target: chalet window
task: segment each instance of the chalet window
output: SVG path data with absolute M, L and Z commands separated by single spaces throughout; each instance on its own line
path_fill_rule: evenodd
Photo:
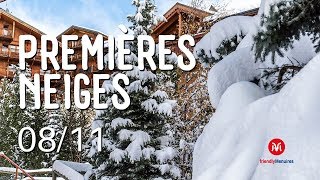
M 2 48 L 2 52 L 8 52 L 8 45 L 3 45 Z
M 1 52 L 1 56 L 8 57 L 9 53 L 8 55 L 8 45 L 2 45 Z
M 9 45 L 9 48 L 10 52 L 18 52 L 17 46 Z
M 7 36 L 8 34 L 9 36 L 9 30 L 8 32 L 9 26 L 8 24 L 4 24 L 3 27 L 3 35 Z
M 75 46 L 77 47 L 81 45 L 81 41 L 76 41 L 75 45 L 76 44 Z
M 40 70 L 40 75 L 44 75 L 46 71 L 45 71 L 41 69 Z
M 71 41 L 71 47 L 75 47 L 75 43 L 77 43 L 75 41 Z
M 41 50 L 39 49 L 37 49 L 37 56 L 41 56 Z
M 87 72 L 90 73 L 92 72 L 92 67 L 88 67 L 88 68 Z

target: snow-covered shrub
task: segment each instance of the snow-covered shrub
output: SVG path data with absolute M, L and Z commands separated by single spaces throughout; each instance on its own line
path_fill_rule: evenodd
M 237 47 L 235 51 L 229 54 L 214 66 L 209 73 L 208 82 L 210 98 L 213 105 L 217 110 L 195 145 L 193 179 L 237 179 L 241 180 L 254 179 L 318 179 L 320 175 L 318 171 L 319 166 L 316 162 L 320 159 L 319 153 L 318 130 L 319 105 L 318 101 L 320 84 L 317 78 L 320 72 L 320 57 L 317 53 L 319 30 L 319 2 L 304 0 L 263 0 L 257 17 L 250 17 L 254 22 L 246 35 Z M 295 163 L 290 165 L 288 164 L 260 165 L 260 159 L 269 159 L 273 158 L 268 149 L 268 142 L 275 137 L 282 138 L 288 148 L 278 159 L 293 159 Z M 214 54 L 222 41 L 214 42 L 213 37 L 222 33 L 214 25 L 208 35 L 197 45 L 195 54 L 201 51 L 205 52 L 208 56 Z M 227 23 L 229 19 L 225 19 L 220 24 Z M 230 29 L 237 26 L 229 24 Z
M 319 154 L 320 144 L 318 138 L 320 134 L 318 130 L 319 120 L 319 100 L 320 82 L 317 80 L 320 75 L 320 56 L 318 55 L 311 61 L 287 84 L 276 94 L 265 97 L 263 89 L 250 82 L 240 82 L 230 86 L 222 97 L 216 112 L 195 145 L 193 168 L 193 179 L 198 180 L 224 179 L 255 180 L 284 179 L 318 179 L 320 175 L 318 170 L 320 158 Z M 284 141 L 287 147 L 283 155 L 276 157 L 271 154 L 268 149 L 268 142 L 275 137 L 280 138 Z M 275 159 L 290 159 L 294 160 L 294 164 L 260 164 L 260 159 Z
M 282 7 L 282 1 L 274 1 L 268 0 L 262 2 L 258 15 L 254 17 L 230 17 L 219 22 L 212 26 L 210 31 L 195 47 L 195 55 L 205 66 L 216 63 L 216 59 L 220 60 L 218 51 L 224 41 L 243 33 L 245 36 L 238 44 L 234 52 L 227 55 L 216 65 L 210 71 L 210 78 L 208 82 L 209 90 L 211 101 L 214 107 L 218 105 L 220 97 L 227 88 L 235 82 L 244 81 L 258 81 L 259 85 L 265 89 L 271 94 L 277 92 L 306 64 L 315 56 L 315 47 L 318 43 L 314 39 L 318 36 L 312 27 L 307 27 L 312 30 L 308 30 L 302 31 L 306 28 L 296 23 L 294 23 L 298 28 L 289 31 L 286 26 L 286 22 L 280 21 L 280 19 L 286 18 L 286 11 L 274 10 L 276 4 Z M 277 31 L 266 31 L 278 26 L 284 28 Z M 285 14 L 280 17 L 279 12 Z M 296 35 L 291 31 L 298 32 Z M 315 23 L 314 27 L 319 27 Z M 279 18 L 270 18 L 274 16 Z

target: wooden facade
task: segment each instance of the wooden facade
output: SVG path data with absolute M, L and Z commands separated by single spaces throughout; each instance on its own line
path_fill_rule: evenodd
M 159 23 L 156 27 L 153 28 L 152 36 L 157 42 L 159 34 L 160 35 L 175 35 L 178 39 L 181 35 L 186 34 L 196 34 L 196 30 L 193 30 L 193 32 L 185 32 L 185 27 L 184 20 L 187 18 L 192 18 L 192 22 L 199 25 L 202 23 L 204 18 L 208 16 L 213 15 L 211 13 L 179 3 L 176 3 L 173 7 L 168 10 L 164 15 L 167 21 Z M 192 17 L 188 16 L 192 14 Z
M 12 77 L 13 74 L 10 71 L 8 67 L 11 64 L 17 64 L 19 61 L 19 35 L 29 34 L 35 36 L 38 42 L 38 52 L 35 57 L 27 61 L 31 68 L 32 74 L 39 73 L 42 75 L 45 73 L 57 73 L 61 74 L 68 73 L 73 77 L 79 73 L 85 73 L 92 79 L 93 73 L 111 73 L 106 70 L 102 71 L 98 71 L 97 67 L 96 56 L 89 57 L 89 70 L 85 71 L 81 68 L 82 52 L 81 37 L 86 34 L 94 41 L 98 34 L 102 34 L 105 41 L 109 38 L 102 33 L 94 30 L 78 26 L 72 26 L 67 29 L 58 36 L 57 37 L 58 41 L 61 41 L 62 35 L 78 35 L 80 40 L 69 43 L 69 48 L 75 49 L 75 54 L 69 57 L 69 62 L 76 64 L 78 70 L 67 72 L 61 71 L 55 72 L 52 68 L 49 61 L 49 70 L 44 72 L 40 69 L 41 65 L 40 38 L 44 33 L 32 26 L 14 16 L 8 12 L 0 8 L 0 78 L 5 77 Z M 164 15 L 168 22 L 162 22 L 153 29 L 152 37 L 157 41 L 159 35 L 175 35 L 177 39 L 182 35 L 186 34 L 190 34 L 194 36 L 196 42 L 200 41 L 201 39 L 208 31 L 198 31 L 198 27 L 204 26 L 203 21 L 205 17 L 212 15 L 210 12 L 205 11 L 194 8 L 177 2 L 173 7 L 168 10 Z M 188 72 L 180 72 L 179 89 L 181 94 L 185 94 L 187 92 L 183 92 L 183 87 L 187 84 L 193 83 L 197 78 L 197 75 L 191 78 L 186 76 L 190 73 Z M 182 54 L 177 46 L 177 41 L 173 41 L 166 44 L 170 49 L 178 55 Z M 257 14 L 258 9 L 251 10 L 233 15 L 239 15 L 252 16 Z M 55 87 L 60 87 L 64 84 L 63 79 L 55 81 Z M 203 71 L 199 64 L 192 72 L 198 72 Z M 30 44 L 26 43 L 26 51 L 30 50 Z M 61 60 L 61 54 L 59 51 L 58 60 Z M 216 21 L 211 21 L 212 26 Z M 186 17 L 189 20 L 186 24 Z M 107 48 L 105 48 L 105 53 L 107 52 Z M 49 45 L 48 50 L 52 47 Z
M 210 116 L 214 110 L 210 104 L 208 97 L 206 83 L 208 69 L 203 68 L 198 62 L 196 66 L 192 71 L 188 72 L 178 71 L 179 78 L 177 82 L 177 98 L 183 112 L 179 113 L 183 116 L 179 117 L 187 124 L 182 131 L 188 132 L 206 123 L 208 119 L 207 116 Z M 258 9 L 254 9 L 213 20 L 204 22 L 204 18 L 212 15 L 211 13 L 188 6 L 178 3 L 177 3 L 168 11 L 164 15 L 168 22 L 163 22 L 154 28 L 152 35 L 156 41 L 159 34 L 170 35 L 176 35 L 176 41 L 166 43 L 167 47 L 171 49 L 175 54 L 180 55 L 181 53 L 178 47 L 177 39 L 184 34 L 188 34 L 193 36 L 197 44 L 209 31 L 212 26 L 217 22 L 225 18 L 232 16 L 254 16 L 258 13 Z M 200 111 L 197 107 L 193 107 L 194 102 L 198 104 L 202 107 Z M 203 96 L 194 97 L 196 93 L 203 94 Z M 192 47 L 188 48 L 193 51 Z
M 253 16 L 257 15 L 259 9 L 258 8 L 234 14 L 228 16 L 206 22 L 202 21 L 207 17 L 213 15 L 209 12 L 194 8 L 180 3 L 176 3 L 173 7 L 164 14 L 164 16 L 167 20 L 167 22 L 163 22 L 156 26 L 153 30 L 152 36 L 156 41 L 159 35 L 176 35 L 176 41 L 173 41 L 166 43 L 166 46 L 179 56 L 182 53 L 178 47 L 178 42 L 177 40 L 181 35 L 186 34 L 192 35 L 194 38 L 196 43 L 200 41 L 209 31 L 209 30 L 216 22 L 220 21 L 225 18 L 232 16 Z M 185 86 L 194 83 L 199 76 L 196 75 L 192 77 L 189 76 L 190 72 L 180 72 L 180 75 L 178 88 L 179 94 L 184 94 L 188 93 L 183 90 Z M 198 62 L 196 68 L 192 72 L 197 72 L 194 74 L 199 74 L 200 72 L 205 71 Z M 187 26 L 196 26 L 192 29 Z M 190 50 L 193 51 L 193 47 L 189 47 Z M 182 18 L 189 18 L 193 18 L 187 20 Z
M 28 35 L 26 34 L 32 35 L 37 38 L 38 46 L 37 55 L 30 59 L 26 61 L 30 66 L 32 71 L 32 75 L 36 73 L 44 74 L 45 73 L 51 73 L 50 70 L 48 72 L 44 72 L 40 70 L 41 64 L 40 48 L 41 46 L 40 42 L 41 35 L 44 35 L 44 33 L 32 26 L 26 23 L 2 9 L 0 7 L 0 76 L 1 78 L 5 77 L 12 78 L 13 75 L 9 68 L 8 68 L 10 64 L 18 64 L 19 60 L 19 36 L 22 35 Z M 26 51 L 30 51 L 31 45 L 27 41 L 25 47 Z M 49 45 L 48 49 L 51 49 L 51 46 Z
M 33 58 L 26 61 L 29 66 L 30 66 L 32 74 L 39 73 L 41 76 L 41 80 L 43 80 L 43 75 L 46 73 L 57 73 L 61 74 L 68 73 L 73 77 L 77 74 L 81 72 L 87 74 L 91 80 L 94 73 L 104 73 L 107 71 L 98 71 L 97 66 L 96 56 L 89 56 L 89 60 L 88 64 L 89 68 L 87 71 L 83 71 L 81 67 L 82 53 L 81 37 L 86 34 L 90 37 L 93 42 L 98 34 L 102 34 L 105 41 L 109 38 L 102 33 L 97 31 L 82 27 L 76 26 L 72 26 L 67 29 L 58 36 L 57 35 L 57 40 L 61 43 L 61 35 L 78 35 L 80 40 L 69 43 L 69 48 L 73 48 L 76 54 L 69 56 L 69 62 L 77 65 L 77 70 L 68 72 L 61 71 L 57 72 L 52 68 L 50 60 L 48 62 L 49 70 L 45 72 L 41 70 L 41 36 L 46 34 L 41 31 L 14 16 L 10 13 L 0 8 L 0 78 L 12 78 L 13 74 L 9 67 L 12 64 L 19 64 L 19 35 L 32 35 L 37 38 L 38 46 L 37 54 Z M 60 88 L 63 84 L 63 79 L 54 82 L 52 85 Z M 25 47 L 27 52 L 30 51 L 31 45 L 27 41 Z M 60 51 L 61 47 L 59 47 L 59 52 L 57 58 L 61 63 L 61 53 Z M 51 46 L 49 42 L 48 49 L 51 52 Z M 105 53 L 107 52 L 107 48 L 105 48 Z
M 91 81 L 89 86 L 85 86 L 84 84 L 80 85 L 84 88 L 91 88 L 92 86 L 93 74 L 106 73 L 111 73 L 107 70 L 99 71 L 97 67 L 97 58 L 96 56 L 92 56 L 88 53 L 89 57 L 88 58 L 88 70 L 84 71 L 82 68 L 82 46 L 81 39 L 83 35 L 88 35 L 92 42 L 92 44 L 95 40 L 98 34 L 102 34 L 105 43 L 108 39 L 108 36 L 100 32 L 90 29 L 83 27 L 73 25 L 57 36 L 57 39 L 60 43 L 62 35 L 76 35 L 80 38 L 76 41 L 69 42 L 68 46 L 69 48 L 74 50 L 74 55 L 70 55 L 69 58 L 69 63 L 75 64 L 78 68 L 74 71 L 68 71 L 66 72 L 62 71 L 58 72 L 63 74 L 66 73 L 71 75 L 71 78 L 74 78 L 78 73 L 82 73 L 87 74 Z M 106 46 L 104 48 L 104 55 L 106 54 L 108 50 Z M 58 86 L 62 86 L 64 82 L 63 81 L 57 83 Z M 62 60 L 61 59 L 61 53 L 59 53 L 59 55 L 58 59 Z

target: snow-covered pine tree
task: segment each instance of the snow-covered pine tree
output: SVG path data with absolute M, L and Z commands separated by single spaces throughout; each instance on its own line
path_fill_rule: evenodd
M 107 92 L 105 96 L 106 102 L 110 103 L 110 107 L 104 111 L 97 111 L 95 120 L 92 125 L 92 129 L 101 127 L 103 130 L 102 151 L 98 153 L 97 148 L 98 138 L 94 138 L 91 142 L 91 146 L 88 154 L 92 159 L 92 163 L 96 167 L 95 176 L 99 179 L 105 178 L 128 179 L 166 179 L 170 178 L 177 179 L 180 175 L 180 171 L 174 162 L 177 152 L 171 145 L 173 141 L 173 133 L 168 125 L 168 119 L 172 112 L 174 101 L 168 99 L 168 94 L 164 91 L 158 90 L 155 85 L 158 77 L 156 71 L 151 71 L 147 63 L 145 70 L 140 71 L 137 66 L 137 37 L 140 35 L 150 35 L 152 26 L 156 25 L 159 21 L 164 19 L 156 17 L 156 7 L 152 0 L 143 0 L 145 1 L 134 0 L 133 4 L 136 8 L 136 14 L 132 16 L 128 16 L 128 20 L 133 24 L 130 28 L 133 32 L 135 39 L 133 42 L 126 44 L 132 53 L 126 56 L 126 62 L 134 66 L 133 70 L 124 72 L 130 79 L 130 84 L 124 87 L 131 98 L 131 105 L 125 110 L 117 110 L 111 103 L 111 95 L 115 93 L 110 81 L 105 81 L 103 85 Z M 113 77 L 120 72 L 116 72 L 111 76 Z M 148 48 L 147 43 L 144 48 Z
M 224 40 L 229 40 L 233 37 L 243 35 L 245 36 L 237 46 L 235 51 L 225 56 L 222 61 L 216 64 L 208 74 L 212 77 L 208 82 L 211 94 L 210 98 L 212 105 L 217 106 L 224 91 L 231 85 L 240 81 L 251 81 L 266 89 L 269 94 L 278 92 L 297 72 L 315 56 L 319 42 L 318 38 L 319 36 L 319 22 L 319 15 L 317 9 L 320 2 L 300 0 L 294 1 L 278 0 L 274 1 L 264 0 L 256 17 L 232 16 L 222 20 L 213 25 L 210 31 L 195 47 L 195 54 L 205 66 L 216 63 L 212 59 L 219 59 L 219 54 L 217 50 L 221 45 Z M 250 61 L 249 65 L 244 62 Z M 210 40 L 215 38 L 215 42 Z M 253 43 L 248 44 L 249 40 Z
M 235 51 L 237 47 L 244 37 L 245 35 L 240 32 L 240 34 L 237 34 L 230 38 L 226 39 L 223 40 L 220 45 L 216 48 L 215 53 L 218 55 L 213 56 L 211 53 L 207 54 L 203 49 L 199 51 L 197 55 L 198 55 L 200 61 L 204 67 L 210 67 L 212 66 L 234 51 Z
M 260 28 L 257 34 L 254 38 L 254 46 L 256 61 L 260 61 L 263 62 L 270 59 L 272 64 L 282 64 L 279 66 L 269 67 L 264 69 L 262 73 L 261 82 L 262 86 L 275 92 L 279 91 L 290 79 L 302 69 L 306 63 L 300 62 L 301 60 L 288 57 L 290 63 L 286 63 L 276 62 L 276 56 L 280 57 L 284 57 L 286 52 L 293 47 L 294 42 L 306 37 L 311 39 L 314 45 L 316 53 L 320 51 L 320 14 L 319 10 L 320 6 L 320 2 L 316 0 L 307 0 L 285 1 L 281 0 L 269 7 L 262 16 L 261 25 L 264 28 Z
M 57 159 L 62 160 L 64 160 L 76 162 L 83 162 L 86 157 L 85 156 L 81 151 L 78 151 L 78 134 L 72 134 L 72 130 L 74 130 L 77 128 L 81 128 L 81 138 L 82 142 L 84 142 L 89 139 L 90 133 L 89 135 L 90 123 L 91 123 L 94 116 L 93 114 L 94 112 L 91 108 L 85 109 L 87 110 L 82 110 L 75 106 L 74 101 L 71 105 L 70 109 L 66 109 L 64 105 L 62 104 L 58 114 L 60 117 L 60 136 L 63 131 L 63 130 L 66 126 L 68 129 L 65 136 L 64 145 L 61 149 L 60 153 L 57 157 Z
M 48 158 L 48 154 L 43 153 L 36 147 L 31 153 L 26 153 L 21 151 L 18 145 L 18 134 L 21 129 L 25 127 L 31 127 L 35 132 L 39 132 L 43 125 L 46 121 L 47 115 L 47 111 L 44 109 L 36 110 L 33 108 L 34 104 L 33 95 L 31 91 L 27 88 L 26 95 L 26 109 L 21 109 L 19 105 L 20 101 L 19 75 L 23 73 L 31 80 L 31 70 L 28 65 L 26 71 L 21 71 L 18 65 L 11 65 L 10 69 L 14 75 L 12 80 L 8 79 L 4 79 L 1 86 L 1 112 L 0 117 L 1 124 L 0 133 L 1 137 L 0 144 L 1 149 L 10 157 L 22 167 L 35 168 L 42 168 L 46 163 L 50 161 L 50 158 Z M 31 144 L 31 137 L 30 132 L 26 131 L 23 137 L 23 143 L 25 148 L 29 148 Z M 36 133 L 37 139 L 40 139 L 39 134 Z
M 55 130 L 55 137 L 53 138 L 55 142 L 59 142 L 60 139 L 62 135 L 64 129 L 62 124 L 63 118 L 61 111 L 61 109 L 57 109 L 53 110 L 48 110 L 48 118 L 44 125 L 44 127 L 49 127 Z M 64 152 L 60 151 L 60 153 L 56 153 L 56 151 L 51 152 L 53 153 L 48 153 L 49 160 L 50 160 L 46 165 L 46 167 L 50 167 L 52 166 L 54 162 L 60 156 L 58 155 Z M 68 146 L 69 145 L 68 143 L 64 143 L 62 147 Z

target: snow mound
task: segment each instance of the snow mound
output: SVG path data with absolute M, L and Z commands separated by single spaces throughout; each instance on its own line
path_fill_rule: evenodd
M 227 56 L 221 61 L 212 67 L 208 75 L 208 91 L 210 95 L 210 100 L 213 106 L 216 107 L 219 105 L 220 99 L 225 90 L 233 84 L 242 81 L 252 81 L 256 79 L 259 79 L 264 69 L 269 68 L 275 67 L 279 67 L 285 64 L 289 64 L 292 62 L 296 63 L 307 64 L 312 58 L 316 56 L 312 42 L 308 36 L 302 36 L 299 41 L 294 41 L 293 48 L 288 50 L 284 53 L 284 57 L 280 57 L 279 55 L 276 55 L 276 63 L 272 64 L 270 60 L 263 62 L 255 62 L 254 52 L 252 50 L 252 46 L 247 44 L 252 44 L 252 31 L 243 39 L 237 48 L 238 49 Z M 270 56 L 267 58 L 271 58 Z
M 63 161 L 58 160 L 54 162 L 53 166 L 53 170 L 56 174 L 57 173 L 65 178 L 69 179 L 70 180 L 87 180 L 92 172 L 92 167 L 90 164 L 78 163 L 75 162 Z
M 225 39 L 230 39 L 236 35 L 240 36 L 241 35 L 245 35 L 249 33 L 251 31 L 256 28 L 256 25 L 258 21 L 253 17 L 243 16 L 232 16 L 234 17 L 230 17 L 218 22 L 212 26 L 209 33 L 200 40 L 195 47 L 195 57 L 198 58 L 198 55 L 202 52 L 200 51 L 204 50 L 205 54 L 209 56 L 210 57 L 219 58 L 219 56 L 216 51 L 212 51 L 218 48 Z
M 320 97 L 319 93 L 320 89 L 320 81 L 317 80 L 320 75 L 320 54 L 312 60 L 286 85 L 282 89 L 279 93 L 268 96 L 264 96 L 264 91 L 260 90 L 256 85 L 248 82 L 243 82 L 237 83 L 228 88 L 222 97 L 216 113 L 205 128 L 203 133 L 199 138 L 195 145 L 194 158 L 193 176 L 194 180 L 231 179 L 245 180 L 250 179 L 256 180 L 285 179 L 314 180 L 319 179 L 320 175 L 320 154 L 320 145 L 319 140 L 320 132 L 318 128 L 320 125 Z M 279 156 L 273 156 L 268 149 L 268 144 L 270 140 L 275 138 L 280 138 L 285 142 L 286 146 L 285 152 Z M 260 164 L 260 159 L 287 159 L 295 161 L 291 164 Z
M 214 66 L 209 72 L 208 77 L 208 91 L 210 95 L 210 100 L 213 106 L 217 107 L 220 101 L 220 98 L 225 91 L 229 87 L 234 83 L 242 81 L 251 81 L 260 74 L 259 67 L 259 63 L 254 63 L 254 56 L 252 52 L 250 47 L 246 47 L 233 52 L 226 57 L 221 61 Z
M 220 61 L 213 66 L 208 75 L 208 90 L 210 97 L 211 104 L 216 108 L 219 104 L 221 96 L 226 90 L 229 87 L 233 84 L 242 81 L 252 81 L 260 79 L 260 86 L 262 87 L 264 81 L 262 77 L 266 69 L 270 69 L 283 66 L 281 65 L 295 65 L 306 64 L 316 55 L 313 43 L 308 35 L 301 35 L 300 39 L 293 41 L 292 47 L 286 50 L 282 48 L 283 58 L 276 54 L 275 59 L 275 63 L 272 63 L 271 54 L 266 57 L 266 61 L 262 62 L 259 60 L 257 61 L 254 55 L 255 51 L 253 46 L 254 42 L 253 38 L 262 27 L 260 25 L 260 16 L 265 10 L 261 8 L 258 15 L 253 17 L 236 16 L 227 18 L 213 25 L 209 33 L 203 37 L 203 39 L 195 46 L 195 56 L 200 59 L 200 61 L 205 67 L 207 62 L 201 62 L 201 59 L 206 57 L 210 58 L 213 57 L 217 59 L 219 55 L 216 51 L 222 43 L 223 40 L 230 39 L 235 36 L 244 35 L 243 39 L 239 38 L 239 43 L 235 51 L 227 55 Z M 281 0 L 263 0 L 261 6 L 266 6 L 267 7 Z M 277 76 L 273 76 L 268 79 L 268 83 L 277 82 Z M 272 92 L 271 88 L 265 90 Z

